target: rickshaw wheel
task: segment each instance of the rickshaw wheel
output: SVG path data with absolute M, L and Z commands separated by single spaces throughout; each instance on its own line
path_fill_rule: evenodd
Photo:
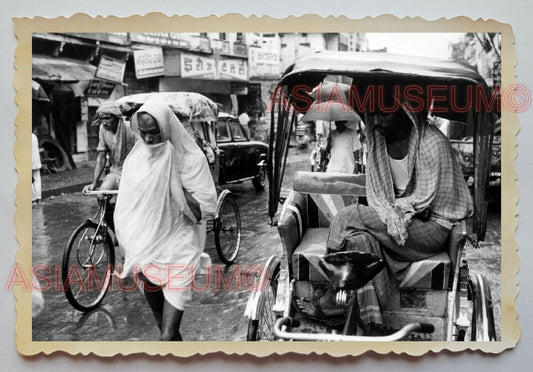
M 214 222 L 215 243 L 218 255 L 221 261 L 227 265 L 233 264 L 236 258 L 240 248 L 241 234 L 241 223 L 239 210 L 236 201 L 232 196 L 226 195 L 221 202 L 219 217 Z
M 260 298 L 257 304 L 256 315 L 255 319 L 250 319 L 248 323 L 247 341 L 275 341 L 274 329 L 274 325 L 277 319 L 277 317 L 273 309 L 275 303 L 277 292 L 280 272 L 279 265 L 273 274 L 270 281 L 261 292 Z
M 264 167 L 260 167 L 259 171 L 258 176 L 252 179 L 252 182 L 254 187 L 256 191 L 263 191 L 266 186 L 267 178 L 266 171 L 266 167 L 262 166 Z
M 69 167 L 68 159 L 67 155 L 65 151 L 58 142 L 50 137 L 47 136 L 40 139 L 40 151 L 41 161 L 43 165 L 43 169 L 50 173 L 58 173 L 66 171 Z
M 473 273 L 469 279 L 469 293 L 470 291 L 473 306 L 472 310 L 471 337 L 471 341 L 497 341 L 494 317 L 493 304 L 489 285 L 482 275 Z

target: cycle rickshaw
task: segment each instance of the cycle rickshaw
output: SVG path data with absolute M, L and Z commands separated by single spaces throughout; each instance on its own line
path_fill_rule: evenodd
M 493 117 L 489 110 L 473 106 L 467 110 L 455 110 L 468 105 L 468 90 L 490 96 L 488 88 L 482 77 L 473 68 L 451 61 L 426 59 L 391 55 L 383 53 L 320 52 L 299 59 L 284 72 L 273 99 L 276 115 L 272 115 L 271 128 L 270 155 L 268 164 L 269 190 L 269 215 L 280 236 L 284 257 L 271 256 L 257 279 L 257 290 L 250 295 L 245 312 L 248 322 L 248 341 L 290 340 L 295 341 L 375 341 L 418 340 L 452 341 L 457 340 L 488 341 L 497 340 L 489 283 L 481 275 L 470 271 L 463 252 L 485 239 L 488 194 L 488 177 L 490 173 Z M 332 80 L 347 83 L 362 98 L 369 87 L 420 86 L 419 95 L 423 101 L 430 86 L 438 86 L 443 97 L 438 100 L 431 100 L 422 115 L 431 111 L 473 127 L 476 169 L 473 192 L 475 209 L 473 218 L 455 224 L 449 235 L 446 250 L 428 259 L 411 264 L 406 275 L 382 309 L 384 332 L 374 337 L 357 335 L 356 326 L 358 308 L 355 291 L 371 279 L 386 265 L 375 256 L 358 252 L 326 255 L 326 243 L 330 223 L 338 210 L 351 203 L 365 202 L 365 174 L 332 174 L 316 172 L 296 172 L 291 190 L 282 196 L 282 187 L 289 148 L 290 135 L 300 113 L 305 113 L 311 102 L 321 95 L 331 100 L 331 91 L 312 96 L 313 89 Z M 329 284 L 336 290 L 336 304 L 346 309 L 343 323 L 334 327 L 303 315 L 292 299 L 309 297 Z M 274 222 L 281 201 L 283 205 L 278 221 Z M 366 110 L 358 108 L 364 121 Z M 345 96 L 353 108 L 357 104 Z
M 156 98 L 166 102 L 205 153 L 218 191 L 218 197 L 215 218 L 207 223 L 207 232 L 213 232 L 218 257 L 226 265 L 232 265 L 239 253 L 241 238 L 241 223 L 238 205 L 231 191 L 218 187 L 219 162 L 216 136 L 218 105 L 208 98 L 198 93 L 186 92 L 159 92 L 125 96 L 118 100 L 123 114 L 128 120 L 147 100 Z M 73 307 L 81 311 L 89 311 L 99 306 L 111 282 L 115 263 L 115 249 L 116 240 L 113 229 L 112 212 L 108 201 L 118 192 L 114 191 L 91 191 L 86 195 L 101 195 L 98 211 L 93 219 L 90 219 L 78 226 L 69 239 L 63 256 L 62 277 L 66 296 Z

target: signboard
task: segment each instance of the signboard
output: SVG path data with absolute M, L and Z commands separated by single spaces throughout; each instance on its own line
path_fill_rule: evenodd
M 252 77 L 280 77 L 280 53 L 273 49 L 249 46 L 249 75 Z
M 222 58 L 217 61 L 217 70 L 219 79 L 236 80 L 248 80 L 248 65 L 246 60 L 240 59 L 236 59 Z
M 102 54 L 95 76 L 98 78 L 115 82 L 120 83 L 123 81 L 124 74 L 126 65 L 126 62 L 121 60 L 112 58 Z
M 125 45 L 129 45 L 128 33 L 68 33 L 67 35 L 80 37 L 88 39 L 101 41 L 118 44 Z
M 164 65 L 163 52 L 162 48 L 151 48 L 149 49 L 134 50 L 133 54 L 135 67 L 136 78 L 141 79 L 151 77 L 164 75 Z
M 187 48 L 189 47 L 189 42 L 183 36 L 183 34 L 177 33 L 131 33 L 130 36 L 132 42 L 136 42 L 154 45 Z
M 115 84 L 111 82 L 98 79 L 91 79 L 85 93 L 86 97 L 106 98 L 105 99 L 109 98 L 115 87 Z
M 213 79 L 217 78 L 216 63 L 215 59 L 198 55 L 186 53 L 180 53 L 181 77 L 184 78 L 200 78 Z

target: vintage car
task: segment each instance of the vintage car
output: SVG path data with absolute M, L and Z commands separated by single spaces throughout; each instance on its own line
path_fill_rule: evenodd
M 267 181 L 266 172 L 266 165 L 268 150 L 268 146 L 262 142 L 250 140 L 249 136 L 240 123 L 237 117 L 226 113 L 219 113 L 217 125 L 216 138 L 217 143 L 220 153 L 220 167 L 219 182 L 221 185 L 241 182 L 247 180 L 251 180 L 256 190 L 260 191 L 264 189 Z

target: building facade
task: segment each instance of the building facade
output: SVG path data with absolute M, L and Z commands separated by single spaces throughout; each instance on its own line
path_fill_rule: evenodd
M 236 115 L 246 111 L 254 121 L 269 120 L 268 106 L 270 98 L 283 71 L 299 57 L 322 50 L 365 50 L 368 44 L 363 34 L 331 33 L 79 33 L 61 34 L 57 33 L 41 34 L 35 33 L 33 37 L 33 65 L 32 78 L 42 86 L 49 98 L 50 103 L 40 104 L 34 101 L 33 129 L 40 138 L 51 138 L 68 153 L 70 166 L 75 166 L 77 161 L 95 159 L 98 140 L 98 127 L 90 125 L 94 119 L 97 107 L 105 100 L 114 100 L 129 94 L 152 92 L 191 91 L 203 94 L 220 104 L 222 111 Z
M 42 86 L 50 99 L 48 104 L 42 105 L 34 101 L 33 131 L 41 138 L 52 138 L 68 153 L 70 166 L 75 166 L 76 160 L 94 159 L 98 138 L 98 128 L 90 125 L 94 118 L 96 109 L 103 101 L 117 99 L 125 95 L 148 92 L 193 91 L 206 95 L 221 105 L 223 111 L 237 115 L 246 110 L 258 117 L 264 110 L 263 95 L 268 95 L 269 86 L 263 82 L 279 78 L 279 44 L 266 37 L 264 43 L 262 34 L 222 33 L 78 33 L 74 34 L 33 34 L 33 65 L 32 78 Z

